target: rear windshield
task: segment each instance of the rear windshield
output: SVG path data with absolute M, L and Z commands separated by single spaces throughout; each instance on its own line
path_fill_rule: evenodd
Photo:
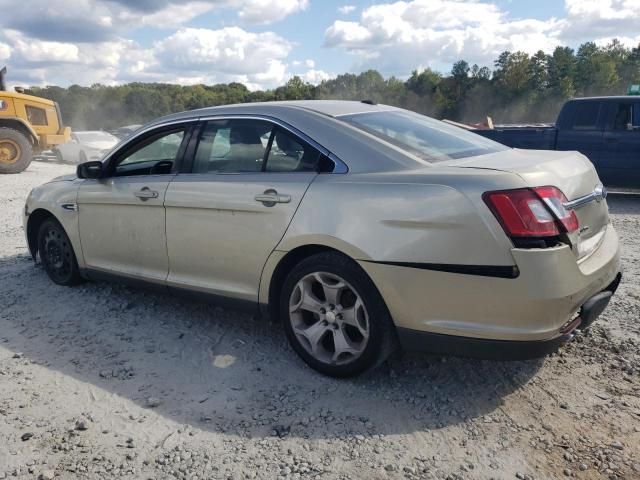
M 430 162 L 436 162 L 482 155 L 502 151 L 509 148 L 498 143 L 462 129 L 422 115 L 407 111 L 381 111 L 375 112 L 346 115 L 339 118 L 362 130 Z

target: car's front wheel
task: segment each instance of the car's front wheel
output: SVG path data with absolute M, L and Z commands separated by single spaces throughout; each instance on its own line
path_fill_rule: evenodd
M 76 285 L 82 281 L 74 251 L 70 241 L 62 226 L 55 219 L 49 219 L 44 221 L 40 227 L 38 235 L 38 251 L 46 272 L 52 281 L 59 285 L 68 286 Z
M 280 310 L 283 318 L 285 331 L 293 348 L 303 360 L 316 370 L 331 376 L 342 377 L 357 375 L 382 363 L 393 350 L 396 344 L 396 336 L 392 320 L 384 301 L 372 281 L 356 262 L 339 253 L 327 252 L 311 256 L 298 264 L 289 274 L 283 287 L 280 302 Z

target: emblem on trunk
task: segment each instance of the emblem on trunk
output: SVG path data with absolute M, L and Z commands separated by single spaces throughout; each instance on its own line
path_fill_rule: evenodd
M 608 193 L 606 188 L 605 188 L 603 184 L 598 184 L 594 189 L 593 193 L 597 202 L 601 202 L 602 200 L 606 199 Z

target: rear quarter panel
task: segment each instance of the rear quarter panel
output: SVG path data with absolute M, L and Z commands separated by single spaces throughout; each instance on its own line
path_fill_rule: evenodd
M 506 266 L 515 264 L 510 252 L 511 245 L 498 223 L 480 198 L 485 190 L 522 187 L 521 179 L 515 175 L 480 169 L 429 168 L 420 171 L 394 174 L 367 174 L 319 175 L 311 185 L 277 250 L 286 251 L 307 244 L 319 244 L 333 247 L 358 260 Z

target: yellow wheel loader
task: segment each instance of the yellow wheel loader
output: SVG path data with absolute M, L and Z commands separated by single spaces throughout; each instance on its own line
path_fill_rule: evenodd
M 32 156 L 52 147 L 69 141 L 72 129 L 63 126 L 60 108 L 56 102 L 30 95 L 24 94 L 22 89 L 17 87 L 15 92 L 7 91 L 5 80 L 6 66 L 0 72 L 0 174 L 18 173 L 26 169 L 31 162 Z

